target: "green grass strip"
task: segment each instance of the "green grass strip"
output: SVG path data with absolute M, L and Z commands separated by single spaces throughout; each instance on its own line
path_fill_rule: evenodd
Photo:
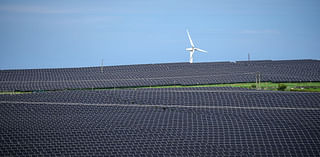
M 243 88 L 256 89 L 256 83 L 233 83 L 229 84 L 217 84 L 197 85 L 174 85 L 154 86 L 143 86 L 125 87 L 105 88 L 86 88 L 72 89 L 52 90 L 31 91 L 23 91 L 5 92 L 1 92 L 0 90 L 0 94 L 23 94 L 37 92 L 61 91 L 68 90 L 107 90 L 128 89 L 149 88 L 175 88 L 196 87 L 239 87 Z M 260 89 L 265 90 L 278 90 L 278 88 L 279 84 L 283 84 L 287 86 L 285 90 L 286 91 L 310 92 L 320 92 L 320 82 L 313 82 L 285 83 L 287 82 L 281 83 L 265 82 L 261 82 L 260 87 Z

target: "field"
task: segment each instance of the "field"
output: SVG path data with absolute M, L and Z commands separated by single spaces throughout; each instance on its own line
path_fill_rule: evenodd
M 64 75 L 56 74 L 57 69 L 43 70 L 1 71 L 0 76 L 2 85 L 11 81 L 11 83 L 1 87 L 2 91 L 0 95 L 0 144 L 0 156 L 320 156 L 320 93 L 306 91 L 302 92 L 290 91 L 300 89 L 308 90 L 319 87 L 319 69 L 312 69 L 308 73 L 303 71 L 309 67 L 319 67 L 319 61 L 309 60 L 301 61 L 265 61 L 248 64 L 240 63 L 236 65 L 229 63 L 200 63 L 187 66 L 184 71 L 182 64 L 140 65 L 107 67 L 105 71 L 115 71 L 104 84 L 103 78 L 89 78 L 100 74 L 92 72 L 90 76 L 75 77 L 70 71 L 74 71 L 85 74 L 89 68 L 80 69 L 63 69 Z M 272 66 L 277 73 L 265 70 L 264 75 L 269 74 L 266 82 L 261 82 L 261 87 L 265 90 L 257 90 L 251 87 L 256 83 L 239 83 L 246 78 L 251 82 L 255 82 L 255 74 L 251 77 L 237 74 L 225 76 L 226 72 L 220 71 L 224 77 L 217 78 L 218 71 L 210 73 L 217 77 L 212 78 L 207 75 L 212 69 L 201 69 L 205 67 L 216 67 L 221 64 L 227 65 L 238 70 L 249 69 L 258 69 L 262 67 Z M 299 83 L 280 83 L 288 86 L 284 91 L 277 91 L 279 83 L 286 79 L 290 82 L 299 79 L 306 80 Z M 128 80 L 121 79 L 117 87 L 104 86 L 111 82 L 116 83 L 122 72 Z M 159 71 L 165 67 L 175 68 L 180 69 L 179 73 Z M 196 69 L 198 77 L 190 77 L 189 69 Z M 54 74 L 70 79 L 62 84 Z M 138 78 L 136 69 L 141 72 L 140 66 L 147 72 Z M 148 69 L 156 68 L 159 72 L 147 75 Z M 170 80 L 177 79 L 181 82 L 170 84 Z M 77 78 L 78 84 L 72 84 L 72 79 Z M 91 88 L 87 87 L 98 82 L 97 86 Z M 226 82 L 217 84 L 213 80 Z M 23 77 L 17 74 L 23 74 L 28 77 Z M 132 71 L 128 71 L 128 67 L 132 67 Z M 316 82 L 305 81 L 312 79 Z M 74 88 L 60 88 L 62 87 L 76 87 Z M 279 71 L 286 72 L 280 75 Z M 131 84 L 133 80 L 138 82 Z

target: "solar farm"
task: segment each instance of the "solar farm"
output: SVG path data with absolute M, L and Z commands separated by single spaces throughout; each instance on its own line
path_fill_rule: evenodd
M 316 60 L 299 60 L 277 61 L 269 61 L 264 61 L 219 62 L 199 63 L 180 63 L 158 64 L 129 65 L 121 66 L 98 67 L 80 68 L 45 69 L 17 70 L 4 70 L 0 71 L 0 91 L 25 91 L 48 90 L 78 89 L 91 88 L 105 88 L 128 87 L 153 86 L 166 85 L 186 85 L 209 84 L 234 83 L 241 82 L 255 82 L 257 73 L 261 73 L 261 81 L 268 82 L 312 82 L 320 80 L 320 61 Z
M 251 82 L 256 82 L 258 72 L 261 76 L 261 82 L 320 82 L 320 60 L 287 60 L 277 61 L 266 60 L 262 61 L 217 62 L 199 63 L 174 63 L 114 66 L 79 68 L 49 69 L 0 70 L 0 92 L 10 92 L 14 94 L 0 94 L 1 111 L 0 126 L 0 156 L 320 156 L 320 93 L 312 92 L 273 91 L 231 87 L 186 87 L 178 88 L 174 85 L 200 85 Z M 173 86 L 169 88 L 151 88 L 161 86 Z

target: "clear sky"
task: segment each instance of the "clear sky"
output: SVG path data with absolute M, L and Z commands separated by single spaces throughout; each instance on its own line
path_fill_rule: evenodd
M 116 65 L 183 62 L 189 62 L 189 53 L 184 49 L 190 46 L 186 32 L 188 28 L 196 47 L 207 50 L 209 54 L 195 53 L 193 62 L 209 62 L 246 60 L 249 52 L 252 60 L 313 59 L 320 59 L 320 0 L 182 0 L 109 0 L 103 1 L 99 0 L 0 0 L 0 69 L 15 69 L 76 67 L 99 66 L 103 58 L 105 65 Z

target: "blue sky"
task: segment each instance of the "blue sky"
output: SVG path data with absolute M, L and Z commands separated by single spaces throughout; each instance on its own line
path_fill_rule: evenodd
M 196 46 L 209 52 L 208 54 L 200 53 L 195 53 L 193 62 L 209 62 L 246 60 L 249 52 L 252 60 L 310 59 L 320 59 L 320 0 L 192 0 L 191 0 L 109 0 L 105 1 L 91 0 L 61 0 L 57 1 L 33 0 L 0 0 L 0 69 L 58 68 L 67 67 L 76 67 L 99 66 L 103 58 L 105 65 L 116 65 L 183 62 L 189 62 L 189 53 L 184 49 L 190 46 L 185 29 L 189 29 L 192 38 Z

